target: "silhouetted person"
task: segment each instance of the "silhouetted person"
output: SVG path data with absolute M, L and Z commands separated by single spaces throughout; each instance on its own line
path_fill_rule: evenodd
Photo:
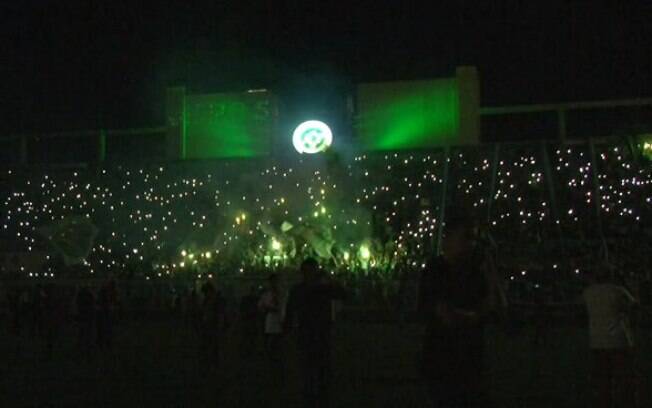
M 54 346 L 58 338 L 60 330 L 65 318 L 65 305 L 60 295 L 60 291 L 51 284 L 44 287 L 43 308 L 43 337 L 45 345 L 44 354 L 44 359 L 51 359 L 52 357 Z
M 185 310 L 186 320 L 187 325 L 192 329 L 194 335 L 198 335 L 201 336 L 202 326 L 202 309 L 199 296 L 197 289 L 193 287 L 190 291 L 187 298 Z
M 112 351 L 113 345 L 113 336 L 114 312 L 117 302 L 117 289 L 115 281 L 111 279 L 100 287 L 97 297 L 97 311 L 96 315 L 97 337 L 97 341 L 98 347 L 102 350 L 107 350 Z
M 533 332 L 532 341 L 535 346 L 541 345 L 545 347 L 548 343 L 548 333 L 550 324 L 549 311 L 547 307 L 545 295 L 542 288 L 535 288 L 533 295 L 534 310 L 533 313 Z
M 301 370 L 303 381 L 303 399 L 306 407 L 328 407 L 330 403 L 331 347 L 332 305 L 333 300 L 346 298 L 346 291 L 340 286 L 327 280 L 327 275 L 320 269 L 316 260 L 309 258 L 302 263 L 300 270 L 303 280 L 292 288 L 288 300 L 285 323 L 285 329 L 290 331 L 296 323 L 297 337 L 297 343 L 301 364 Z
M 16 353 L 20 353 L 23 343 L 22 336 L 26 318 L 29 316 L 30 306 L 29 293 L 26 289 L 20 288 L 16 288 L 11 294 L 9 299 L 11 316 L 12 332 L 15 336 L 17 341 L 15 342 L 16 348 Z
M 461 217 L 447 220 L 445 227 L 446 235 L 443 248 L 445 254 L 428 262 L 420 308 L 427 319 L 427 326 L 423 350 L 422 372 L 435 407 L 486 407 L 490 405 L 483 388 L 484 320 L 491 309 L 494 297 L 484 270 L 484 260 L 479 249 L 474 246 L 476 232 L 473 223 Z
M 202 290 L 204 296 L 204 300 L 202 306 L 202 336 L 204 348 L 209 352 L 209 362 L 212 367 L 219 367 L 221 355 L 221 349 L 224 333 L 226 329 L 226 305 L 224 299 L 221 294 L 212 283 L 208 282 L 203 285 Z
M 170 288 L 166 294 L 166 300 L 167 306 L 175 318 L 179 317 L 180 308 L 181 302 L 180 295 L 175 288 Z
M 591 374 L 593 397 L 593 407 L 606 407 L 619 406 L 635 407 L 637 389 L 636 385 L 637 377 L 635 372 L 633 358 L 634 343 L 630 326 L 628 312 L 636 303 L 635 298 L 621 285 L 610 282 L 607 268 L 601 268 L 595 275 L 591 283 L 585 290 L 582 296 L 588 310 L 589 322 L 589 335 L 592 358 L 592 367 Z
M 32 323 L 31 326 L 31 335 L 35 337 L 40 336 L 43 331 L 43 315 L 44 299 L 45 295 L 44 290 L 41 284 L 37 284 L 33 289 L 30 299 L 31 302 L 30 307 Z
M 260 311 L 264 316 L 264 326 L 265 350 L 273 372 L 274 377 L 280 379 L 284 376 L 282 348 L 282 338 L 283 328 L 282 324 L 284 309 L 284 302 L 279 285 L 277 274 L 271 274 L 268 279 L 268 287 L 262 295 L 258 303 L 258 307 Z
M 259 330 L 259 315 L 258 304 L 259 298 L 257 289 L 255 285 L 252 285 L 248 293 L 241 298 L 239 312 L 241 336 L 240 351 L 242 356 L 250 355 L 256 348 Z
M 89 359 L 93 345 L 93 333 L 95 317 L 95 298 L 93 294 L 87 286 L 81 286 L 76 297 L 76 321 L 78 328 L 78 348 L 83 358 Z
M 16 288 L 10 292 L 8 298 L 12 333 L 18 337 L 21 336 L 24 320 L 25 313 L 28 307 L 28 295 L 26 291 L 20 288 Z

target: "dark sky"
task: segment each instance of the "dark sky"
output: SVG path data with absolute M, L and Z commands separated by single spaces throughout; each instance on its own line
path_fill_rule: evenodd
M 161 2 L 151 9 L 134 0 L 94 1 L 43 0 L 35 2 L 4 1 L 0 6 L 2 121 L 0 128 L 3 132 L 134 126 L 163 124 L 164 88 L 171 84 L 184 84 L 193 92 L 216 92 L 266 86 L 284 93 L 309 93 L 311 89 L 345 89 L 357 82 L 449 76 L 459 64 L 477 65 L 481 75 L 483 105 L 489 105 L 652 96 L 652 0 L 597 3 L 593 1 L 470 1 L 432 2 L 429 7 L 419 7 L 408 1 L 341 2 L 273 1 L 185 1 Z

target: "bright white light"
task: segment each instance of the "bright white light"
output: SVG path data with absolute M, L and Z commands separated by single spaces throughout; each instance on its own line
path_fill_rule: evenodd
M 325 151 L 331 146 L 333 137 L 331 130 L 325 123 L 315 120 L 310 120 L 300 124 L 293 132 L 293 144 L 298 153 L 302 153 L 313 154 Z

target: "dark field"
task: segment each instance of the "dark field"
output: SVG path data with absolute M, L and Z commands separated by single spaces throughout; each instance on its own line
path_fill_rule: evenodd
M 117 322 L 114 357 L 96 354 L 93 361 L 83 361 L 75 349 L 76 336 L 70 324 L 61 332 L 52 360 L 43 359 L 41 343 L 25 333 L 20 341 L 3 329 L 0 339 L 2 349 L 0 369 L 0 407 L 40 406 L 181 407 L 189 406 L 208 407 L 294 407 L 300 405 L 298 376 L 292 336 L 286 337 L 287 373 L 284 387 L 278 387 L 279 376 L 270 374 L 260 348 L 240 354 L 238 328 L 232 327 L 225 340 L 223 359 L 219 369 L 211 369 L 193 331 L 182 322 L 170 319 L 124 320 Z M 490 328 L 488 338 L 488 380 L 495 401 L 502 407 L 586 407 L 589 356 L 585 329 L 567 326 L 549 329 L 547 345 L 534 345 L 531 330 L 527 329 L 508 335 L 504 331 Z M 425 407 L 426 395 L 419 382 L 416 367 L 423 328 L 415 324 L 400 326 L 395 323 L 361 323 L 340 320 L 335 326 L 333 359 L 334 375 L 332 389 L 333 407 Z M 644 388 L 649 388 L 652 369 L 650 330 L 638 330 L 638 364 L 643 376 Z M 648 400 L 641 406 L 650 406 Z

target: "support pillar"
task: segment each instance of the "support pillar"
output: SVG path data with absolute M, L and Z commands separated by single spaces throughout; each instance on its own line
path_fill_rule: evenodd
M 437 233 L 437 248 L 436 254 L 441 256 L 443 233 L 444 222 L 445 216 L 445 212 L 447 200 L 447 194 L 449 174 L 450 162 L 450 147 L 446 146 L 445 150 L 444 169 L 442 192 L 442 195 L 440 203 L 439 220 L 439 227 Z
M 171 87 L 167 89 L 166 106 L 167 131 L 166 134 L 166 158 L 170 160 L 179 160 L 185 158 L 185 138 L 186 120 L 185 97 L 186 92 L 184 87 Z
M 477 145 L 480 141 L 480 88 L 478 72 L 477 68 L 473 66 L 461 66 L 456 69 L 456 80 L 458 88 L 459 98 L 459 143 L 466 145 Z

